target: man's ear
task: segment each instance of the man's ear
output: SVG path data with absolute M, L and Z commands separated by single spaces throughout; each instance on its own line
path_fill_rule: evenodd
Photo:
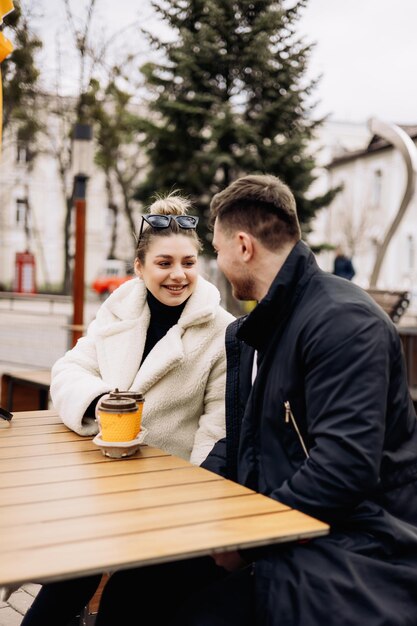
M 249 234 L 244 231 L 237 232 L 238 243 L 242 257 L 242 261 L 246 262 L 250 261 L 253 257 L 254 249 L 254 244 L 253 237 Z

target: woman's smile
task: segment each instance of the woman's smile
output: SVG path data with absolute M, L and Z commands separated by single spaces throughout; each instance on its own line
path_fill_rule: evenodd
M 187 284 L 183 284 L 185 285 L 163 285 L 163 287 L 165 287 L 170 290 L 175 291 L 180 291 L 184 288 L 187 287 Z

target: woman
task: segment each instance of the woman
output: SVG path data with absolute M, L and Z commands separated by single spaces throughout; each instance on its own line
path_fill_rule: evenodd
M 95 435 L 98 431 L 95 412 L 99 398 L 115 389 L 137 391 L 145 396 L 142 424 L 147 430 L 146 442 L 197 464 L 204 460 L 216 442 L 225 435 L 224 411 L 225 361 L 224 335 L 226 326 L 235 318 L 220 306 L 220 295 L 218 289 L 198 274 L 198 257 L 201 247 L 196 231 L 198 218 L 187 214 L 190 207 L 189 201 L 174 193 L 156 200 L 142 218 L 135 259 L 135 278 L 121 285 L 101 306 L 94 321 L 89 326 L 86 335 L 52 367 L 51 399 L 66 426 L 82 435 Z M 100 575 L 85 578 L 44 585 L 23 620 L 22 626 L 63 626 L 83 608 L 94 593 L 100 581 Z
M 198 275 L 198 255 L 201 245 L 196 233 L 198 219 L 187 215 L 188 201 L 174 194 L 154 202 L 150 208 L 150 214 L 143 216 L 136 250 L 135 273 L 137 277 L 120 286 L 101 306 L 85 337 L 52 367 L 51 397 L 54 406 L 67 426 L 81 435 L 93 435 L 99 431 L 95 417 L 95 406 L 99 397 L 115 388 L 138 391 L 145 396 L 142 425 L 148 430 L 146 442 L 197 464 L 204 460 L 216 441 L 224 435 L 224 387 L 225 365 L 224 340 L 225 328 L 234 318 L 220 306 L 220 295 L 216 287 Z

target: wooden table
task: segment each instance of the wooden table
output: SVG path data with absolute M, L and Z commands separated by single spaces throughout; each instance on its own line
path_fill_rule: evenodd
M 16 413 L 11 422 L 0 424 L 0 500 L 2 531 L 0 535 L 0 585 L 57 580 L 70 577 L 234 549 L 320 536 L 328 532 L 327 525 L 255 492 L 153 447 L 143 445 L 135 456 L 124 460 L 109 459 L 88 439 L 79 436 L 63 426 L 55 410 Z
M 8 372 L 3 373 L 1 383 L 1 403 L 3 407 L 10 411 L 20 411 L 41 409 L 47 409 L 49 400 L 49 391 L 51 379 L 50 369 L 46 370 L 31 370 Z

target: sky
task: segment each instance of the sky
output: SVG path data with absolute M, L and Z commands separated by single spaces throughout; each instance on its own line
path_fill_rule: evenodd
M 319 101 L 316 111 L 317 115 L 329 115 L 331 120 L 364 123 L 371 117 L 377 117 L 387 122 L 402 124 L 417 124 L 417 0 L 309 0 L 298 24 L 298 31 L 307 43 L 315 43 L 309 70 L 311 78 L 322 76 L 313 97 Z M 107 34 L 119 32 L 117 39 L 122 47 L 137 39 L 136 30 L 127 27 L 137 20 L 155 30 L 159 29 L 150 9 L 148 0 L 96 0 L 96 11 L 100 26 Z M 43 16 L 36 20 L 45 47 L 44 56 L 45 67 L 50 67 L 58 25 L 63 14 L 61 0 L 32 0 L 37 6 L 43 6 Z M 84 0 L 71 0 L 71 7 L 84 6 Z M 59 31 L 60 39 L 66 34 Z
M 317 42 L 311 65 L 312 76 L 323 75 L 317 92 L 321 101 L 321 112 L 332 114 L 332 118 L 343 121 L 362 121 L 374 116 L 388 122 L 417 124 L 417 0 L 310 0 L 300 24 L 300 33 L 304 33 L 308 41 Z

